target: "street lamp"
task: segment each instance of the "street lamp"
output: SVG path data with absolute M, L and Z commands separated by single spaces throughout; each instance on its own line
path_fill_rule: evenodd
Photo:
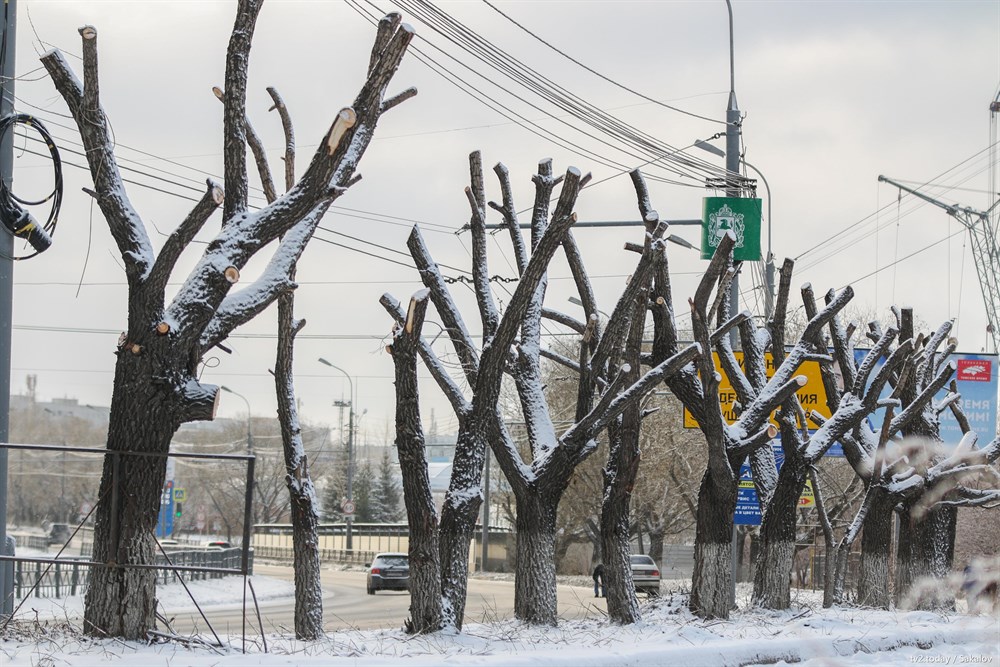
M 354 384 L 352 378 L 346 371 L 323 358 L 318 358 L 319 362 L 342 373 L 349 382 L 350 392 L 350 401 L 334 401 L 335 406 L 349 408 L 348 439 L 347 447 L 348 451 L 347 482 L 347 501 L 351 506 L 351 512 L 345 512 L 346 534 L 346 550 L 353 550 L 352 528 L 353 516 L 353 479 L 355 415 L 354 408 Z
M 247 408 L 247 419 L 246 424 L 247 454 L 253 457 L 253 443 L 251 425 L 251 407 L 247 398 L 243 395 L 231 389 L 223 384 L 220 388 L 224 391 L 238 397 L 243 400 Z M 253 486 L 252 493 L 254 500 L 251 511 L 251 519 L 253 524 L 256 524 L 257 517 L 256 510 L 256 479 L 252 483 Z

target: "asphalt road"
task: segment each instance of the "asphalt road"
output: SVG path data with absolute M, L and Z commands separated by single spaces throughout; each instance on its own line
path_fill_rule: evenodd
M 324 619 L 326 631 L 354 629 L 399 628 L 408 616 L 409 594 L 404 592 L 382 591 L 373 596 L 366 595 L 365 573 L 360 571 L 323 570 L 322 574 Z M 470 578 L 466 612 L 466 623 L 513 618 L 514 582 Z M 605 599 L 594 599 L 592 589 L 586 587 L 558 586 L 558 608 L 560 618 L 568 620 L 607 615 Z M 294 601 L 264 602 L 260 605 L 261 621 L 265 632 L 293 633 L 294 624 Z M 221 607 L 204 610 L 215 632 L 241 634 L 243 626 L 243 614 L 241 607 Z M 183 634 L 209 632 L 205 622 L 196 611 L 168 614 L 174 631 Z M 287 566 L 255 564 L 255 574 L 293 580 L 292 568 Z M 260 627 L 248 592 L 246 631 L 248 635 L 260 634 Z

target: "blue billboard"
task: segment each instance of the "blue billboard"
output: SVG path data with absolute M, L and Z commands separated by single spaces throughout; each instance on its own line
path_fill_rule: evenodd
M 997 408 L 999 359 L 997 354 L 968 353 L 953 353 L 950 358 L 956 365 L 956 371 L 952 378 L 956 381 L 958 391 L 961 396 L 961 406 L 972 431 L 978 434 L 980 446 L 992 441 L 997 432 Z M 953 446 L 961 442 L 962 430 L 949 408 L 940 414 L 940 435 L 944 444 Z M 868 418 L 870 424 L 875 431 L 881 428 L 885 410 L 881 409 Z M 949 394 L 947 386 L 935 396 L 935 401 L 940 402 Z M 854 350 L 858 363 L 867 354 L 868 350 Z M 892 390 L 887 386 L 882 393 L 883 398 L 888 397 Z

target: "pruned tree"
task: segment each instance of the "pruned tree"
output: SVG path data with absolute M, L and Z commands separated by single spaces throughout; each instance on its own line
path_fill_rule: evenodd
M 128 327 L 118 348 L 108 441 L 96 521 L 94 559 L 108 565 L 94 569 L 86 598 L 85 621 L 86 632 L 141 640 L 155 624 L 155 577 L 152 571 L 136 567 L 153 562 L 153 534 L 165 470 L 165 455 L 171 436 L 181 423 L 214 418 L 219 387 L 200 382 L 196 372 L 203 354 L 294 286 L 290 273 L 324 212 L 358 177 L 355 172 L 381 114 L 413 94 L 412 89 L 388 100 L 384 95 L 414 33 L 395 13 L 380 22 L 366 80 L 352 106 L 339 111 L 303 175 L 288 192 L 256 212 L 247 207 L 246 84 L 250 49 L 261 0 L 241 0 L 227 51 L 223 127 L 224 189 L 211 181 L 201 199 L 155 254 L 141 217 L 129 201 L 114 153 L 114 142 L 99 98 L 97 32 L 92 26 L 82 27 L 83 69 L 82 84 L 60 51 L 49 51 L 40 58 L 79 128 L 94 185 L 94 196 L 104 216 L 124 262 L 128 288 Z M 165 288 L 178 259 L 220 204 L 224 210 L 221 229 L 169 303 Z M 273 242 L 278 244 L 265 271 L 243 290 L 231 291 L 248 259 Z M 155 456 L 118 456 L 138 452 Z
M 817 318 L 818 311 L 811 285 L 806 284 L 801 291 L 806 316 L 811 318 L 801 338 L 805 351 L 820 361 L 831 417 L 812 433 L 801 426 L 807 418 L 795 395 L 783 405 L 778 417 L 784 462 L 763 508 L 759 550 L 754 579 L 753 604 L 767 608 L 786 609 L 790 604 L 790 577 L 795 549 L 799 499 L 811 470 L 832 445 L 844 435 L 860 427 L 862 420 L 879 409 L 881 391 L 910 355 L 912 342 L 908 340 L 899 344 L 874 375 L 876 362 L 889 350 L 898 333 L 896 329 L 890 329 L 880 336 L 860 366 L 860 374 L 852 374 L 855 381 L 840 392 L 831 372 L 833 361 L 822 333 L 826 325 Z M 787 304 L 792 264 L 787 259 L 782 270 L 777 302 L 782 305 Z M 827 293 L 827 308 L 844 300 L 844 293 Z M 832 327 L 835 318 L 827 319 Z
M 406 624 L 407 631 L 413 633 L 434 632 L 443 628 L 446 620 L 442 590 L 439 518 L 432 494 L 424 446 L 425 442 L 419 409 L 417 373 L 417 358 L 419 354 L 434 363 L 429 346 L 420 339 L 430 292 L 424 289 L 412 297 L 402 325 L 397 328 L 389 350 L 394 360 L 396 401 L 396 444 L 403 482 L 404 501 L 410 533 L 408 550 L 410 567 L 410 616 Z M 398 304 L 392 304 L 385 295 L 382 302 L 392 308 L 398 308 Z
M 695 345 L 662 362 L 634 383 L 626 382 L 630 369 L 623 365 L 615 376 L 612 364 L 629 325 L 632 303 L 655 254 L 662 246 L 663 226 L 650 216 L 650 247 L 609 321 L 608 331 L 602 334 L 597 324 L 596 305 L 570 228 L 575 219 L 573 209 L 578 193 L 588 179 L 571 167 L 562 178 L 554 178 L 550 160 L 541 161 L 536 177 L 530 246 L 521 239 L 507 170 L 501 163 L 495 167 L 503 197 L 502 204 L 490 203 L 501 215 L 511 235 L 520 280 L 501 317 L 490 289 L 486 252 L 486 205 L 480 155 L 470 155 L 471 187 L 465 189 L 472 209 L 473 280 L 483 331 L 483 345 L 476 345 L 417 229 L 410 235 L 409 248 L 461 363 L 473 396 L 468 400 L 425 343 L 420 345 L 420 355 L 459 417 L 459 433 L 449 490 L 443 507 L 440 530 L 442 581 L 447 621 L 461 627 L 467 583 L 468 551 L 473 527 L 482 500 L 480 486 L 486 446 L 490 446 L 516 498 L 516 545 L 515 616 L 530 623 L 554 624 L 557 618 L 554 555 L 557 507 L 574 468 L 595 450 L 598 436 L 608 424 L 670 373 L 677 372 L 699 352 Z M 581 363 L 559 358 L 580 372 L 580 397 L 572 426 L 557 435 L 541 383 L 541 317 L 550 317 L 582 333 L 589 328 L 593 336 L 581 346 Z M 587 324 L 543 308 L 547 265 L 560 246 L 564 248 L 583 298 L 593 316 Z M 530 459 L 523 459 L 503 421 L 498 404 L 501 380 L 506 371 L 512 375 L 526 426 Z M 405 317 L 396 301 L 385 295 L 381 301 L 400 326 Z M 554 210 L 550 213 L 550 199 L 557 184 L 563 184 Z
M 729 318 L 727 290 L 735 269 L 731 264 L 735 238 L 732 234 L 723 237 L 702 278 L 693 299 L 689 299 L 694 340 L 707 350 L 716 348 L 743 409 L 733 425 L 726 422 L 718 400 L 719 377 L 710 354 L 700 356 L 694 369 L 668 377 L 665 383 L 696 419 L 707 443 L 707 467 L 699 488 L 696 520 L 695 559 L 690 606 L 693 612 L 703 617 L 728 618 L 732 603 L 731 540 L 740 466 L 749 455 L 759 496 L 766 503 L 768 490 L 773 489 L 776 472 L 773 454 L 768 444 L 778 431 L 766 422 L 773 411 L 806 382 L 804 376 L 794 375 L 800 363 L 811 357 L 811 351 L 801 342 L 782 360 L 775 356 L 776 372 L 770 380 L 766 377 L 764 350 L 769 344 L 773 350 L 784 350 L 783 305 L 769 331 L 754 326 L 747 311 Z M 676 353 L 679 339 L 673 307 L 667 254 L 661 252 L 656 256 L 651 304 L 654 328 L 653 348 L 647 358 L 653 365 Z M 645 216 L 652 210 L 647 188 L 639 172 L 632 172 L 641 214 Z M 746 370 L 739 368 L 725 338 L 738 326 Z M 824 309 L 807 327 L 822 327 L 843 303 Z M 718 326 L 712 331 L 709 324 L 717 318 Z
M 893 393 L 882 403 L 886 408 L 881 427 L 873 430 L 863 422 L 840 437 L 848 461 L 866 485 L 865 499 L 836 548 L 836 568 L 832 583 L 828 583 L 825 604 L 843 602 L 848 550 L 860 534 L 862 547 L 857 599 L 860 604 L 889 608 L 892 598 L 889 578 L 893 511 L 900 512 L 901 526 L 896 588 L 897 605 L 909 596 L 915 573 L 941 582 L 950 570 L 954 537 L 947 511 L 961 505 L 982 505 L 997 500 L 997 492 L 966 487 L 966 481 L 984 472 L 997 473 L 991 465 L 1000 454 L 1000 447 L 995 441 L 978 451 L 961 408 L 955 382 L 942 402 L 933 399 L 949 382 L 956 366 L 948 359 L 958 343 L 948 338 L 952 322 L 946 322 L 932 334 L 914 335 L 912 310 L 893 308 L 896 324 L 885 332 L 899 331 L 902 341 L 892 355 L 905 345 L 911 348 L 904 363 L 888 374 Z M 830 328 L 833 350 L 847 390 L 859 391 L 879 359 L 868 356 L 860 364 L 856 362 L 851 337 L 857 326 L 844 327 L 834 319 Z M 967 435 L 959 447 L 951 451 L 941 447 L 939 414 L 950 408 Z M 928 587 L 916 596 L 915 605 L 931 608 L 954 604 L 946 588 Z M 886 339 L 878 322 L 870 322 L 867 336 L 874 341 Z M 881 355 L 890 354 L 890 346 L 875 344 Z M 937 509 L 939 520 L 922 523 Z M 840 395 L 834 383 L 829 396 Z M 824 421 L 813 412 L 812 420 Z

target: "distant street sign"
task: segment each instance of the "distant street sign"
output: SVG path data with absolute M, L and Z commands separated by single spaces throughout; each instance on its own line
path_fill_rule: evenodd
M 354 502 L 349 500 L 345 500 L 342 505 L 342 510 L 345 515 L 354 515 L 356 508 Z
M 186 492 L 186 488 L 174 488 L 173 491 L 173 498 L 175 502 L 180 503 L 187 502 Z
M 737 525 L 761 525 L 762 518 L 758 498 L 754 484 L 751 469 L 748 463 L 741 465 L 737 501 L 733 522 Z M 815 507 L 815 500 L 811 480 L 807 480 L 799 499 L 798 508 L 803 509 Z M 775 455 L 776 467 L 779 471 L 784 461 L 784 454 L 781 448 L 780 439 L 774 439 L 771 444 Z

